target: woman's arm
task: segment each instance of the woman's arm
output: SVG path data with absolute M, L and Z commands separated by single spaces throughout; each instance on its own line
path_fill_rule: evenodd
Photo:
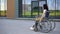
M 46 10 L 44 10 L 42 15 L 40 19 L 40 23 L 42 21 L 45 16 L 46 12 Z

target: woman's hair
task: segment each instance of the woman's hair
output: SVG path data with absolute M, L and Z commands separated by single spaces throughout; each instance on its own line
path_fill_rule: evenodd
M 44 4 L 43 7 L 44 9 L 48 10 L 48 8 L 47 4 Z

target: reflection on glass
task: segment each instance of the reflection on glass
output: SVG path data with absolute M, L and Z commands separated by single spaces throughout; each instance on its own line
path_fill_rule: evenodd
M 31 13 L 31 0 L 22 0 L 22 16 L 25 17 L 30 17 Z
M 7 4 L 7 0 L 1 0 L 0 3 L 0 16 L 4 17 L 5 16 L 6 16 Z
M 39 14 L 42 14 L 42 11 L 41 11 L 43 8 L 42 7 L 44 3 L 45 5 L 46 1 L 46 0 L 39 0 L 39 4 L 39 6 L 38 6 L 38 2 L 33 2 L 33 4 L 30 2 L 34 1 L 38 1 L 38 0 L 23 0 L 22 2 L 23 8 L 22 6 L 23 10 L 22 13 L 23 11 L 22 15 L 25 16 L 31 16 L 31 12 L 33 11 L 31 11 L 34 7 L 33 14 L 33 15 L 37 15 L 38 14 L 38 7 L 39 9 L 40 13 L 39 11 Z M 47 3 L 49 9 L 50 13 L 50 17 L 60 16 L 60 3 L 59 5 L 60 1 L 60 0 L 47 0 Z M 32 8 L 31 10 L 31 6 L 32 4 Z M 37 6 L 37 9 L 34 8 L 36 8 Z
M 38 9 L 39 9 L 38 5 L 38 1 L 32 1 L 31 5 L 32 4 L 31 8 L 32 6 L 32 12 L 31 10 L 32 14 L 31 14 L 33 18 L 34 16 L 38 15 Z
M 60 0 L 47 0 L 47 2 L 50 12 L 50 16 L 54 18 L 55 17 L 56 18 L 60 18 Z
M 0 11 L 1 9 L 1 0 L 0 2 Z

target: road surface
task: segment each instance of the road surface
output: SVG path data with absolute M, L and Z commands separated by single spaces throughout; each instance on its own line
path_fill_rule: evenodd
M 54 29 L 55 30 L 48 33 L 36 32 L 33 31 L 29 29 L 34 23 L 34 21 L 30 20 L 18 20 L 6 19 L 0 19 L 0 34 L 60 34 L 60 22 L 56 22 L 56 28 Z

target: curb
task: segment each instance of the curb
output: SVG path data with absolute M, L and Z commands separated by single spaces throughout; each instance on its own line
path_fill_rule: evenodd
M 34 18 L 13 18 L 13 20 L 30 20 L 34 21 Z M 60 22 L 60 19 L 49 19 L 55 21 L 56 22 Z M 4 17 L 0 17 L 0 19 L 10 19 L 5 17 Z
M 33 19 L 35 18 L 14 18 L 17 20 L 32 20 L 35 21 Z M 49 19 L 55 21 L 56 22 L 60 22 L 60 19 Z

